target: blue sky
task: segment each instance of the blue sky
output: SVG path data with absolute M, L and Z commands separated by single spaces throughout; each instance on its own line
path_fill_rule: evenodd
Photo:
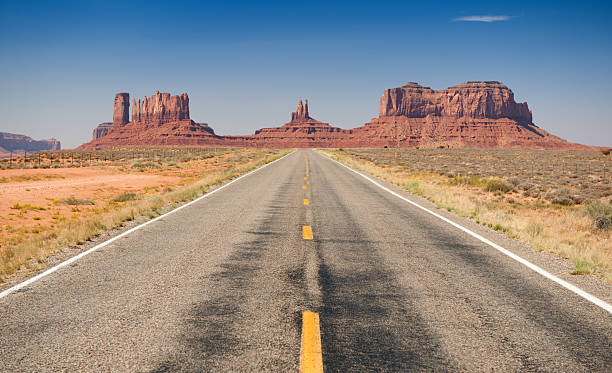
M 518 101 L 528 101 L 537 125 L 571 141 L 612 147 L 612 5 L 608 2 L 448 1 L 426 2 L 391 1 L 379 2 L 265 2 L 221 1 L 208 3 L 196 1 L 44 1 L 0 1 L 0 131 L 26 134 L 35 138 L 59 137 L 65 147 L 73 147 L 89 140 L 93 129 L 100 122 L 111 121 L 114 93 L 127 92 L 138 98 L 158 91 L 189 94 L 192 120 L 209 123 L 218 134 L 249 134 L 260 127 L 281 125 L 289 120 L 299 98 L 309 98 L 311 116 L 344 128 L 358 127 L 377 115 L 379 99 L 384 89 L 400 86 L 412 80 L 439 90 L 469 80 L 500 80 L 513 90 Z

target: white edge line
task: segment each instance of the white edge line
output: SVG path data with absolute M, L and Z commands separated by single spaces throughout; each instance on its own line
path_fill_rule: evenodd
M 213 194 L 254 173 L 263 169 L 268 166 L 296 152 L 294 151 L 280 158 L 259 167 L 247 173 L 236 178 L 216 189 L 172 210 L 166 213 L 148 221 L 130 229 L 114 237 L 91 248 L 75 256 L 70 258 L 51 268 L 31 278 L 5 290 L 0 293 L 0 299 L 33 283 L 57 271 L 58 270 L 71 264 L 91 253 L 99 249 L 108 245 L 113 242 L 134 232 L 154 222 L 177 212 L 184 208 L 197 202 Z
M 361 176 L 375 185 L 382 189 L 424 211 L 444 221 L 475 238 L 487 244 L 502 253 L 524 265 L 532 270 L 562 286 L 603 309 L 612 314 L 612 306 L 603 300 L 598 298 L 570 283 L 552 274 L 545 270 L 497 244 L 449 219 L 434 212 L 416 203 L 382 185 L 376 181 L 360 172 L 340 162 L 335 160 L 324 154 L 318 153 L 355 173 Z

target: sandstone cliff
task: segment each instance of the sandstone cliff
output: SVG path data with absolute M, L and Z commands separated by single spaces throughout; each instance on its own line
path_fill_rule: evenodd
M 93 131 L 92 140 L 95 140 L 104 136 L 111 130 L 113 126 L 113 122 L 103 122 L 98 125 Z
M 127 124 L 129 121 L 129 93 L 118 93 L 115 97 L 114 103 L 113 120 L 113 125 L 117 127 Z
M 380 104 L 379 116 L 403 116 L 411 118 L 423 118 L 430 116 L 453 118 L 466 118 L 491 119 L 507 118 L 524 123 L 532 123 L 532 115 L 526 103 L 515 103 L 513 92 L 507 87 L 499 82 L 493 81 L 476 82 L 471 81 L 439 91 L 435 91 L 428 87 L 424 87 L 416 83 L 410 83 L 398 88 L 385 89 Z
M 137 101 L 133 98 L 132 109 L 132 122 L 137 122 L 151 124 L 160 124 L 190 119 L 189 110 L 189 99 L 186 93 L 176 96 L 171 96 L 170 93 L 160 93 L 158 90 L 155 95 Z

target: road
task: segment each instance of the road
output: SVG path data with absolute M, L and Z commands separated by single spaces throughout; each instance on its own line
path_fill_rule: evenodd
M 164 217 L 1 299 L 0 304 L 0 371 L 61 371 L 224 372 L 299 371 L 304 310 L 319 316 L 323 366 L 326 372 L 397 371 L 609 371 L 612 366 L 612 314 L 437 218 L 401 200 L 316 152 L 302 149 L 173 214 Z

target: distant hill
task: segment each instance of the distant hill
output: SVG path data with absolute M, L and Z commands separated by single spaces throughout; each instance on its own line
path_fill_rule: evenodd
M 0 132 L 0 158 L 9 158 L 12 151 L 14 156 L 18 155 L 22 155 L 25 153 L 32 153 L 40 151 L 57 150 L 61 150 L 61 145 L 59 140 L 53 138 L 44 140 L 35 140 L 28 136 L 3 132 Z

